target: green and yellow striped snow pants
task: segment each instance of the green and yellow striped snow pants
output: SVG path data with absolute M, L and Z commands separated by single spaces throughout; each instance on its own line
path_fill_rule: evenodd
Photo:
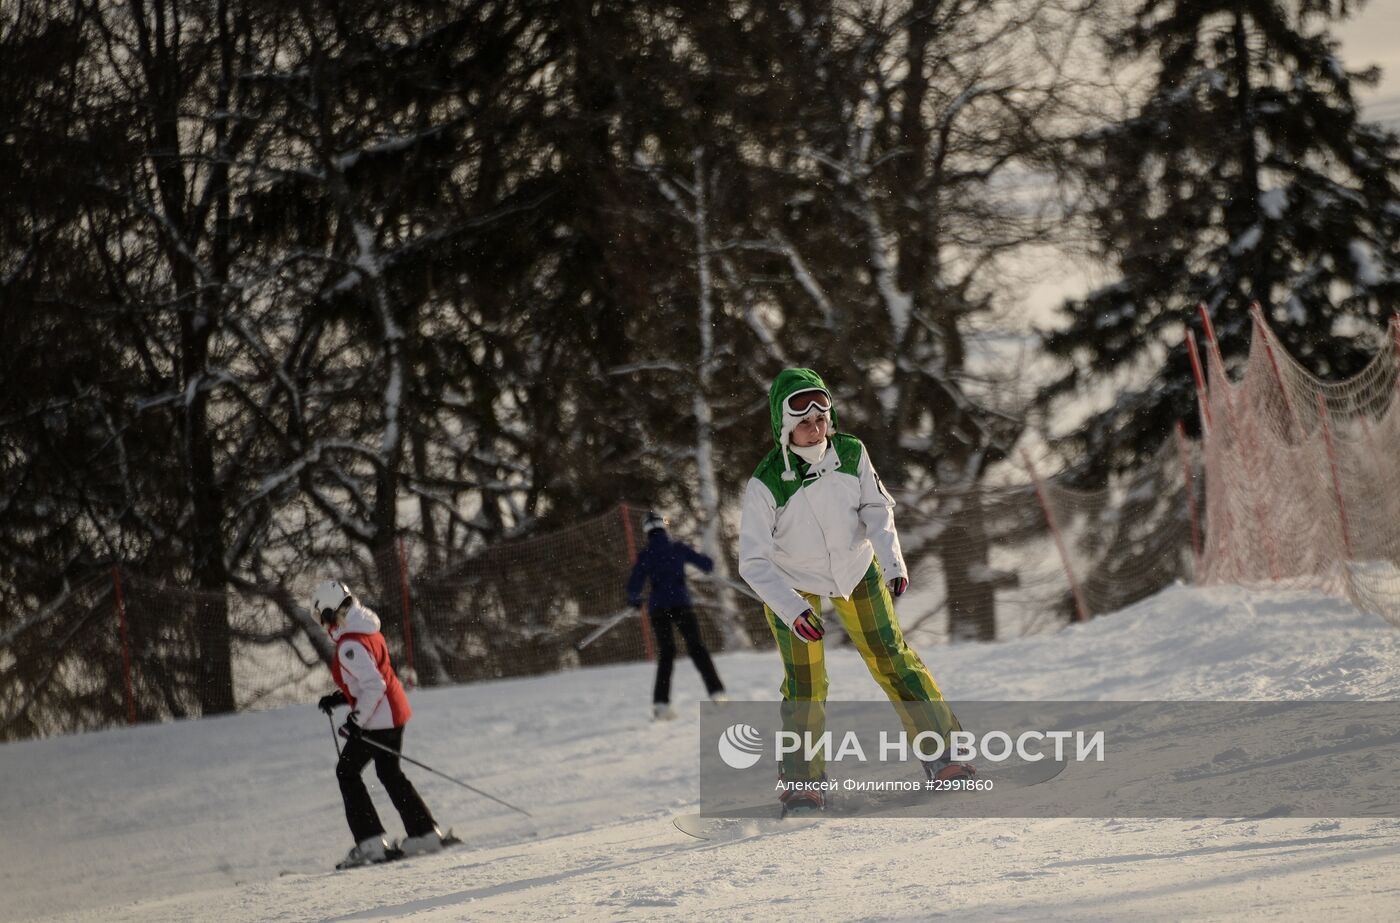
M 906 644 L 897 620 L 893 602 L 877 560 L 873 561 L 849 599 L 834 598 L 830 601 L 872 675 L 893 704 L 910 738 L 929 729 L 944 736 L 961 728 L 931 674 L 917 653 Z M 823 642 L 806 642 L 794 634 L 767 605 L 764 611 L 783 661 L 785 674 L 782 685 L 784 729 L 820 734 L 824 727 L 828 683 Z M 784 759 L 784 778 L 790 780 L 813 780 L 821 777 L 825 762 L 819 758 L 809 762 L 791 757 Z M 820 622 L 823 597 L 803 592 L 803 596 Z

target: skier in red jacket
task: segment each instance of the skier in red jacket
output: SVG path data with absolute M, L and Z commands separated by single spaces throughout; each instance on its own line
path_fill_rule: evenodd
M 386 861 L 391 854 L 382 824 L 360 774 L 372 759 L 380 780 L 403 821 L 407 837 L 396 848 L 405 856 L 439 851 L 443 846 L 442 834 L 419 794 L 400 768 L 399 756 L 405 727 L 412 714 L 402 686 L 392 667 L 378 616 L 353 596 L 345 583 L 335 579 L 323 581 L 312 595 L 312 607 L 336 644 L 336 655 L 330 667 L 337 691 L 321 698 L 318 705 L 328 716 L 337 705 L 349 705 L 352 710 L 338 733 L 347 740 L 335 770 L 355 844 L 338 869 Z

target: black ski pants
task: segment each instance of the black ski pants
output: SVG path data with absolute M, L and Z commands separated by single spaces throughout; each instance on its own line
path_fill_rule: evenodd
M 668 703 L 676 648 L 674 630 L 678 630 L 685 642 L 688 653 L 705 684 L 707 692 L 712 695 L 724 688 L 701 636 L 697 617 L 692 608 L 687 606 L 671 608 L 653 608 L 648 611 L 657 649 L 657 670 L 653 699 L 654 703 Z
M 411 837 L 427 834 L 435 828 L 435 822 L 415 788 L 402 771 L 397 753 L 402 750 L 403 726 L 391 729 L 362 731 L 362 736 L 396 752 L 390 753 L 373 746 L 361 739 L 350 739 L 342 749 L 336 772 L 345 807 L 348 824 L 357 844 L 372 836 L 384 835 L 385 831 L 362 778 L 362 772 L 372 759 L 375 764 L 377 776 L 401 817 L 407 835 Z

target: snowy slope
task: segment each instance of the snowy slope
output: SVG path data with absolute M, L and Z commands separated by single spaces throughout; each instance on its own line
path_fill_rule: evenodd
M 1400 916 L 1400 822 L 1388 820 L 834 820 L 724 845 L 688 840 L 668 822 L 696 802 L 696 675 L 683 661 L 675 684 L 683 720 L 657 726 L 645 720 L 651 673 L 642 664 L 416 693 L 406 752 L 532 809 L 532 822 L 413 767 L 406 767 L 438 816 L 468 840 L 460 850 L 407 863 L 340 874 L 325 871 L 350 844 L 340 808 L 328 722 L 311 706 L 0 746 L 0 920 L 351 920 L 774 919 L 1090 919 L 1334 915 L 1352 920 Z M 1046 636 L 990 645 L 929 648 L 924 654 L 950 699 L 1319 699 L 1400 697 L 1400 633 L 1343 602 L 1315 595 L 1177 588 L 1117 615 Z M 779 670 L 775 654 L 723 655 L 718 664 L 735 698 L 775 699 Z M 878 692 L 854 653 L 832 652 L 832 698 L 877 698 Z M 398 823 L 377 784 L 373 787 L 392 836 Z

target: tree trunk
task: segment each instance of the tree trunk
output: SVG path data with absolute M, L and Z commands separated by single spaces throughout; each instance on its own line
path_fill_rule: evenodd
M 192 261 L 199 252 L 198 233 L 186 211 L 187 189 L 179 124 L 181 101 L 179 42 L 166 35 L 168 9 L 159 3 L 154 6 L 155 28 L 151 30 L 140 7 L 134 9 L 156 150 L 164 153 L 156 159 L 155 169 L 160 211 L 171 232 L 165 250 L 179 308 L 180 350 L 178 368 L 185 398 L 177 419 L 184 442 L 185 486 L 192 510 L 187 534 L 189 563 L 194 584 L 206 597 L 196 607 L 194 621 L 198 662 L 195 667 L 197 694 L 204 715 L 233 712 L 234 708 L 223 530 L 223 495 L 216 476 L 207 392 L 203 387 L 209 372 L 211 340 L 217 326 L 212 321 L 222 307 L 219 290 L 203 295 Z M 220 218 L 226 218 L 226 202 L 220 201 Z
M 947 529 L 940 535 L 937 548 L 945 579 L 950 642 L 996 640 L 995 591 L 990 579 L 990 545 L 985 528 L 985 517 L 979 491 L 971 490 L 962 499 L 957 515 L 950 517 Z
M 938 389 L 931 403 L 941 438 L 938 465 L 940 483 L 957 491 L 956 510 L 937 546 L 946 583 L 950 641 L 996 639 L 995 590 L 990 578 L 990 544 L 985 525 L 985 514 L 978 489 L 986 462 L 985 435 L 950 393 L 966 361 L 965 345 L 953 316 L 941 318 L 942 347 L 948 375 L 948 384 Z
M 702 551 L 714 561 L 715 573 L 719 580 L 716 596 L 721 612 L 720 622 L 725 649 L 752 648 L 752 642 L 742 624 L 728 582 L 730 575 L 720 533 L 720 494 L 714 460 L 714 432 L 712 411 L 709 401 L 712 368 L 714 364 L 714 320 L 713 278 L 708 230 L 708 185 L 710 178 L 704 166 L 702 147 L 694 151 L 695 208 L 693 213 L 699 293 L 698 304 L 698 331 L 701 348 L 693 397 L 693 409 L 696 421 L 696 456 L 701 517 Z
M 198 383 L 206 374 L 209 347 L 207 330 L 197 330 L 199 318 L 182 321 L 185 359 L 191 366 L 194 395 L 187 404 L 185 428 L 193 511 L 191 526 L 191 566 L 195 584 L 206 596 L 197 604 L 195 624 L 198 637 L 198 692 L 202 711 L 205 715 L 232 712 L 235 707 L 231 662 L 231 636 L 224 564 L 225 551 L 222 526 L 222 491 L 216 483 L 208 416 L 207 393 L 199 392 Z

